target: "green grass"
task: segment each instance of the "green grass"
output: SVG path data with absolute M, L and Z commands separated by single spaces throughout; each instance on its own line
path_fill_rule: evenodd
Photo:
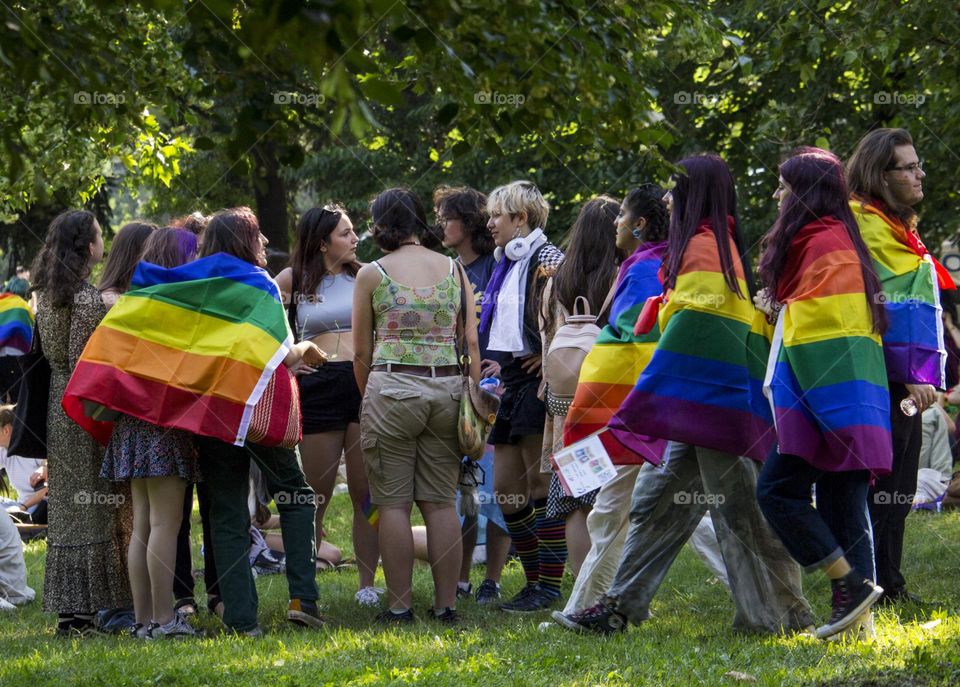
M 53 636 L 53 616 L 41 613 L 39 600 L 12 614 L 0 614 L 0 686 L 35 687 L 42 685 L 262 685 L 272 687 L 335 685 L 723 685 L 750 684 L 725 675 L 733 670 L 754 677 L 759 685 L 960 685 L 960 515 L 913 515 L 909 518 L 905 571 L 914 591 L 944 608 L 925 614 L 909 609 L 877 612 L 877 639 L 869 643 L 827 643 L 805 638 L 738 637 L 729 630 L 734 610 L 728 594 L 689 550 L 684 550 L 659 592 L 650 621 L 612 638 L 578 636 L 553 626 L 543 633 L 536 626 L 548 616 L 517 617 L 479 608 L 472 601 L 461 603 L 462 627 L 452 630 L 422 619 L 412 628 L 382 630 L 373 624 L 374 611 L 355 607 L 356 571 L 328 572 L 317 575 L 325 612 L 334 621 L 323 632 L 301 631 L 285 623 L 286 587 L 281 575 L 258 579 L 261 625 L 268 634 L 258 642 L 224 635 L 211 617 L 203 613 L 199 622 L 212 636 L 199 641 L 144 643 L 122 638 L 59 640 Z M 328 511 L 327 528 L 336 543 L 349 545 L 349 498 L 338 495 Z M 41 593 L 45 543 L 29 543 L 26 554 L 30 584 Z M 819 576 L 806 577 L 806 592 L 820 615 L 828 610 L 828 584 Z M 431 601 L 431 580 L 426 566 L 415 571 L 415 605 L 421 616 Z M 503 575 L 508 594 L 522 586 L 522 572 L 514 562 Z M 483 571 L 475 570 L 474 583 L 478 583 Z

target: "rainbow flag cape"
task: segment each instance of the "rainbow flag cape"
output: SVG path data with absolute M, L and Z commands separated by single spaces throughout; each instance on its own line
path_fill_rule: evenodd
M 21 355 L 30 351 L 33 337 L 34 315 L 29 305 L 23 298 L 11 293 L 0 294 L 0 355 Z
M 769 350 L 769 325 L 753 306 L 732 236 L 729 247 L 735 259 L 735 272 L 743 298 L 730 291 L 725 283 L 713 232 L 704 224 L 690 240 L 682 260 L 675 287 L 666 294 L 666 301 L 659 313 L 660 338 L 654 354 L 633 389 L 609 424 L 611 435 L 638 454 L 642 448 L 636 436 L 646 435 L 764 460 L 776 442 L 769 405 L 761 393 Z
M 290 349 L 292 341 L 278 287 L 266 271 L 230 255 L 219 253 L 170 270 L 143 261 L 137 266 L 130 289 L 108 313 L 89 340 L 66 388 L 63 404 L 69 416 L 90 431 L 90 406 L 98 406 L 135 417 L 160 426 L 180 429 L 243 446 L 254 407 L 272 375 Z
M 633 335 L 634 324 L 647 298 L 661 293 L 663 287 L 657 274 L 668 243 L 660 242 L 641 245 L 621 266 L 607 324 L 602 329 L 593 347 L 583 361 L 574 398 L 565 420 L 563 437 L 564 445 L 569 445 L 605 428 L 628 395 L 653 355 L 661 331 L 656 326 L 647 334 Z M 666 446 L 666 440 L 650 437 L 648 443 L 638 436 L 630 445 L 643 450 L 640 455 L 617 441 L 607 441 L 609 432 L 604 432 L 599 436 L 615 464 L 636 464 L 648 459 L 658 462 Z
M 844 225 L 832 216 L 808 224 L 795 235 L 777 293 L 777 300 L 784 304 L 777 323 L 764 386 L 773 410 L 780 452 L 799 456 L 818 469 L 826 471 L 870 470 L 874 475 L 889 473 L 892 460 L 889 395 L 881 339 L 874 331 L 870 308 L 866 298 L 860 261 Z
M 883 289 L 889 326 L 882 338 L 887 374 L 891 381 L 903 383 L 930 384 L 941 389 L 945 388 L 945 368 L 947 356 L 944 343 L 939 289 L 934 263 L 929 256 L 922 257 L 908 245 L 907 230 L 902 223 L 888 216 L 879 208 L 855 198 L 849 203 L 859 227 L 861 235 L 869 250 Z

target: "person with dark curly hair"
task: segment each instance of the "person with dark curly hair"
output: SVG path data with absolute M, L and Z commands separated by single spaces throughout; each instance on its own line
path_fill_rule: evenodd
M 495 245 L 488 229 L 487 196 L 473 188 L 441 186 L 434 191 L 433 199 L 438 231 L 444 248 L 455 251 L 474 292 L 478 319 L 482 307 L 485 290 L 495 267 L 494 251 Z M 473 591 L 469 578 L 478 535 L 479 514 L 486 518 L 485 538 L 486 568 L 484 579 L 476 591 L 476 600 L 481 606 L 493 603 L 500 598 L 500 577 L 508 557 L 511 544 L 502 513 L 493 495 L 494 470 L 492 445 L 487 444 L 482 459 L 477 463 L 485 476 L 483 484 L 477 487 L 477 497 L 480 503 L 478 515 L 464 515 L 461 531 L 463 548 L 460 575 L 457 593 L 459 598 L 467 598 Z M 487 350 L 488 332 L 479 332 L 478 336 L 481 359 L 481 373 L 483 377 L 500 377 L 499 355 Z
M 132 602 L 126 567 L 126 553 L 117 533 L 116 520 L 126 498 L 99 474 L 104 452 L 99 443 L 71 420 L 60 405 L 74 367 L 91 335 L 108 311 L 100 293 L 88 280 L 94 266 L 104 257 L 102 231 L 93 213 L 73 209 L 57 216 L 50 225 L 44 245 L 33 266 L 34 287 L 38 295 L 37 325 L 43 352 L 51 367 L 47 436 L 49 485 L 47 551 L 43 592 L 43 609 L 58 614 L 57 636 L 85 636 L 96 633 L 93 618 L 98 609 L 128 607 Z

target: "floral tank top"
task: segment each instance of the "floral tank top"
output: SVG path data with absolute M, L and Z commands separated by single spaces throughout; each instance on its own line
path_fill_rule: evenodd
M 375 320 L 375 342 L 372 359 L 372 365 L 391 364 L 426 366 L 445 366 L 457 364 L 456 339 L 457 318 L 460 305 L 460 286 L 454 274 L 454 262 L 450 259 L 450 271 L 442 281 L 435 285 L 423 287 L 410 287 L 394 281 L 377 261 L 373 261 L 383 278 L 372 294 L 372 304 Z

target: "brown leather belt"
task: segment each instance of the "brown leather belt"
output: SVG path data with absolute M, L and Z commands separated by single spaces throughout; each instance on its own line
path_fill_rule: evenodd
M 378 371 L 412 375 L 426 377 L 444 377 L 460 375 L 460 371 L 459 367 L 455 365 L 437 366 L 428 366 L 412 365 L 392 363 L 373 365 L 370 371 Z

